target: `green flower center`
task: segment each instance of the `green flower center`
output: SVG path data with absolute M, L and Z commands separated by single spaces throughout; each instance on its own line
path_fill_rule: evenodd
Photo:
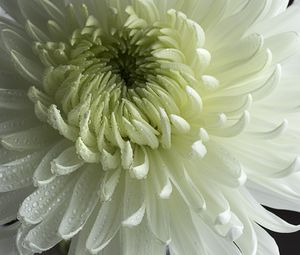
M 37 116 L 42 120 L 48 122 L 66 138 L 75 142 L 78 154 L 86 161 L 91 163 L 100 162 L 108 168 L 114 168 L 119 164 L 126 169 L 131 167 L 134 153 L 140 150 L 145 154 L 148 149 L 171 148 L 173 142 L 183 138 L 190 143 L 196 143 L 196 152 L 202 155 L 206 152 L 200 141 L 201 118 L 202 105 L 201 95 L 201 76 L 205 67 L 209 64 L 210 57 L 208 52 L 201 48 L 204 43 L 204 34 L 201 28 L 184 15 L 173 10 L 169 10 L 166 21 L 155 17 L 156 23 L 139 17 L 132 7 L 128 7 L 126 11 L 129 17 L 123 25 L 112 26 L 108 29 L 104 29 L 97 19 L 89 15 L 83 27 L 74 31 L 69 41 L 59 42 L 37 43 L 34 48 L 46 68 L 43 84 L 44 92 L 32 88 L 29 95 L 35 103 Z M 181 37 L 185 33 L 189 34 L 190 39 L 188 43 Z

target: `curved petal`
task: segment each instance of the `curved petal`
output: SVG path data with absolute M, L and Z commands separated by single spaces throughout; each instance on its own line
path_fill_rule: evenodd
M 61 222 L 59 226 L 58 232 L 60 236 L 64 239 L 69 239 L 75 235 L 81 230 L 97 204 L 99 201 L 99 195 L 98 195 L 100 188 L 99 182 L 102 177 L 101 169 L 95 166 L 91 166 L 93 167 L 88 167 L 83 170 L 81 175 L 78 179 L 73 191 L 70 202 Z
M 16 241 L 17 232 L 19 225 L 20 224 L 16 223 L 14 224 L 9 226 L 5 226 L 7 227 L 0 226 L 0 253 L 2 254 L 11 255 L 15 255 L 17 254 L 17 250 Z
M 35 189 L 31 186 L 25 188 L 3 193 L 0 193 L 0 225 L 6 224 L 17 218 L 17 213 L 21 204 L 23 200 Z

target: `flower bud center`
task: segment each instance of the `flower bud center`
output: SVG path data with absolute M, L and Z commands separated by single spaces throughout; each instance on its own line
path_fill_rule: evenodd
M 36 112 L 41 112 L 41 119 L 47 121 L 64 136 L 76 143 L 77 151 L 87 162 L 97 162 L 102 161 L 103 155 L 124 155 L 130 155 L 136 146 L 154 149 L 161 147 L 166 149 L 171 148 L 173 138 L 179 134 L 182 139 L 193 129 L 191 123 L 198 123 L 193 132 L 197 134 L 201 126 L 200 116 L 202 108 L 201 90 L 197 91 L 203 70 L 209 63 L 210 56 L 208 52 L 201 48 L 204 44 L 204 33 L 199 25 L 190 20 L 184 15 L 173 10 L 168 11 L 167 20 L 153 23 L 139 17 L 131 8 L 128 20 L 122 25 L 113 26 L 108 30 L 93 16 L 88 17 L 84 26 L 74 31 L 70 39 L 63 42 L 36 43 L 35 50 L 47 69 L 43 80 L 44 92 L 39 92 L 38 102 L 42 102 L 42 110 L 38 108 Z M 187 31 L 191 32 L 190 42 L 186 45 L 182 40 L 180 34 Z M 195 139 L 186 138 L 190 144 L 201 138 L 197 135 Z M 42 98 L 48 98 L 45 103 Z

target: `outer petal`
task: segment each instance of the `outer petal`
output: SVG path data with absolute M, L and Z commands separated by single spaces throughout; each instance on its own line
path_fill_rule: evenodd
M 34 187 L 30 186 L 25 188 L 16 190 L 10 192 L 0 193 L 0 225 L 8 223 L 17 218 L 17 212 L 21 204 L 27 195 L 28 196 L 33 190 L 33 188 Z
M 14 224 L 6 227 L 0 226 L 0 252 L 1 254 L 10 255 L 15 255 L 17 254 L 16 239 L 17 231 L 19 227 L 19 224 L 17 223 Z
M 121 240 L 123 241 L 122 248 L 122 254 L 126 255 L 139 254 L 151 255 L 154 254 L 161 255 L 165 255 L 166 251 L 166 246 L 155 238 L 150 231 L 145 220 L 140 225 L 135 227 L 131 229 L 126 227 L 123 227 L 121 234 L 122 234 L 122 238 Z

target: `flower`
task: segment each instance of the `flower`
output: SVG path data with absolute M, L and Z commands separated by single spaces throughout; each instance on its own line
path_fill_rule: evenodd
M 168 246 L 172 255 L 221 254 L 279 254 L 277 245 L 261 226 L 279 232 L 296 232 L 300 227 L 289 224 L 265 209 L 260 204 L 281 209 L 300 211 L 299 188 L 300 175 L 299 142 L 299 55 L 300 44 L 297 23 L 300 18 L 298 5 L 287 10 L 287 1 L 271 0 L 232 1 L 162 0 L 53 0 L 9 1 L 1 0 L 0 4 L 10 17 L 0 19 L 1 32 L 0 49 L 1 78 L 0 101 L 1 110 L 0 223 L 6 224 L 18 217 L 19 223 L 0 229 L 0 240 L 16 238 L 18 251 L 20 255 L 39 253 L 47 250 L 63 240 L 71 240 L 70 255 L 98 254 L 147 255 L 164 255 Z

